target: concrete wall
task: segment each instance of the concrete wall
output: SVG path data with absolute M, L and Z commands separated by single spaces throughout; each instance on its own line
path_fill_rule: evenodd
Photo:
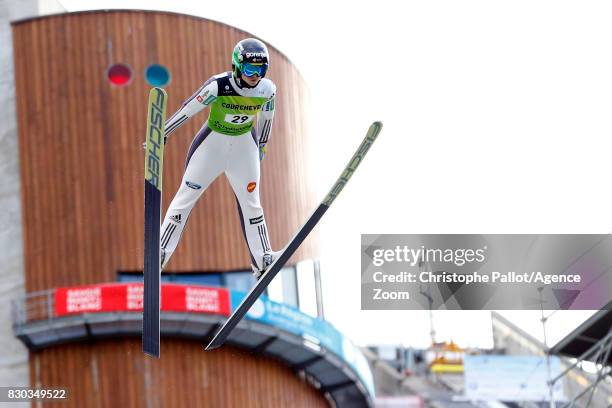
M 48 13 L 64 12 L 60 4 L 55 0 L 0 0 L 0 107 L 0 181 L 0 359 L 0 386 L 25 386 L 29 385 L 28 360 L 28 350 L 13 336 L 10 301 L 24 294 L 24 279 L 19 171 L 18 154 L 12 38 L 10 22 L 16 20 Z M 21 405 L 30 407 L 28 402 L 24 404 L 12 404 L 16 407 Z

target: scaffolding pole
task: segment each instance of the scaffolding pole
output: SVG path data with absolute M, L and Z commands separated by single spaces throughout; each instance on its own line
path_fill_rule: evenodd
M 549 386 L 552 388 L 556 382 L 560 380 L 568 374 L 573 369 L 584 362 L 586 358 L 595 353 L 593 361 L 596 366 L 600 366 L 597 370 L 596 377 L 592 384 L 587 387 L 581 392 L 572 398 L 572 400 L 565 404 L 562 408 L 573 408 L 578 399 L 585 395 L 590 391 L 589 399 L 584 407 L 588 408 L 591 402 L 597 387 L 604 378 L 612 373 L 612 368 L 606 365 L 612 351 L 612 328 L 610 328 L 608 334 L 598 341 L 581 355 L 577 358 L 576 362 L 569 367 L 556 377 L 549 382 Z

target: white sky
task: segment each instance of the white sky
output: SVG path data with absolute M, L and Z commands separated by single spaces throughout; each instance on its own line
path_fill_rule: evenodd
M 131 8 L 179 11 L 225 22 L 253 33 L 284 52 L 302 72 L 312 92 L 312 137 L 315 141 L 321 196 L 325 193 L 373 120 L 383 120 L 385 129 L 354 178 L 322 221 L 324 287 L 327 318 L 358 343 L 397 343 L 426 346 L 430 337 L 427 313 L 360 311 L 360 233 L 609 233 L 612 229 L 611 149 L 612 59 L 609 40 L 612 36 L 612 3 L 601 1 L 441 1 L 335 1 L 300 3 L 285 1 L 140 1 L 60 0 L 67 9 Z M 453 339 L 463 346 L 490 346 L 489 312 L 435 312 L 434 316 L 438 339 Z M 582 312 L 557 312 L 549 321 L 549 344 L 554 344 L 589 314 Z M 516 312 L 504 314 L 537 337 L 542 337 L 538 312 Z

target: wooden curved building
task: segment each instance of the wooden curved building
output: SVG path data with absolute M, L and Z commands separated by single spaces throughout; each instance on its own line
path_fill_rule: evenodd
M 101 11 L 58 15 L 13 22 L 13 32 L 22 192 L 26 292 L 30 293 L 68 286 L 89 285 L 116 281 L 118 271 L 142 271 L 143 263 L 143 150 L 148 89 L 143 73 L 150 64 L 164 65 L 170 73 L 168 114 L 172 113 L 210 76 L 230 69 L 231 51 L 236 41 L 253 35 L 221 23 L 179 14 L 137 11 Z M 169 406 L 174 407 L 246 407 L 329 406 L 323 392 L 279 362 L 231 347 L 205 354 L 201 342 L 178 339 L 162 339 L 162 359 L 145 358 L 140 349 L 140 338 L 124 337 L 120 332 L 102 338 L 30 351 L 30 379 L 32 385 L 69 387 L 71 396 L 64 406 L 129 407 Z M 277 84 L 277 110 L 267 157 L 262 166 L 261 194 L 274 250 L 279 249 L 295 232 L 316 205 L 310 178 L 304 104 L 307 98 L 304 80 L 288 59 L 271 46 L 270 78 Z M 251 268 L 232 191 L 224 177 L 220 177 L 206 192 L 191 214 L 190 223 L 168 269 L 187 272 L 226 271 Z M 205 110 L 174 133 L 166 148 L 163 204 L 167 207 L 181 179 L 186 153 L 194 135 L 206 118 Z M 115 64 L 124 64 L 131 69 L 131 77 L 125 87 L 109 84 L 107 70 Z M 309 239 L 289 263 L 316 257 L 316 239 Z
M 215 353 L 205 353 L 200 345 L 178 339 L 163 339 L 163 357 L 158 360 L 143 356 L 139 340 L 127 338 L 94 343 L 73 343 L 53 347 L 37 353 L 32 358 L 32 375 L 45 387 L 68 388 L 68 399 L 60 406 L 89 407 L 167 407 L 178 408 L 209 407 L 213 408 L 232 407 L 325 407 L 329 406 L 324 396 L 280 363 L 266 358 L 257 358 L 247 352 L 227 347 Z M 57 406 L 58 402 L 50 402 L 49 407 Z
M 167 88 L 169 115 L 211 76 L 231 69 L 231 52 L 236 42 L 252 35 L 221 23 L 179 14 L 135 11 L 74 13 L 33 19 L 13 24 L 23 210 L 26 287 L 28 292 L 53 287 L 114 281 L 119 270 L 142 270 L 143 262 L 143 143 L 146 123 L 146 100 L 150 86 L 144 79 L 145 69 L 152 64 L 163 64 L 172 76 Z M 270 46 L 271 64 L 268 76 L 277 84 L 277 109 L 267 156 L 262 165 L 261 196 L 269 226 L 272 247 L 277 250 L 289 239 L 314 208 L 315 203 L 309 178 L 304 102 L 307 98 L 304 82 L 297 70 L 284 55 Z M 195 271 L 249 269 L 250 262 L 239 222 L 234 195 L 224 177 L 220 177 L 206 192 L 192 213 L 183 238 L 168 268 L 180 271 Z M 169 203 L 180 181 L 188 148 L 193 137 L 207 117 L 204 110 L 185 124 L 169 139 L 164 160 L 164 206 Z M 132 76 L 127 86 L 112 86 L 105 75 L 109 67 L 120 62 L 131 68 Z M 293 259 L 313 258 L 313 240 L 309 239 Z

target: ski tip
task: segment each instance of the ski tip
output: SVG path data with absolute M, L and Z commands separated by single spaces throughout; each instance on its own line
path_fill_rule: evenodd
M 376 121 L 372 123 L 369 129 L 369 133 L 372 134 L 378 135 L 378 134 L 381 130 L 383 126 L 382 122 L 380 121 Z

